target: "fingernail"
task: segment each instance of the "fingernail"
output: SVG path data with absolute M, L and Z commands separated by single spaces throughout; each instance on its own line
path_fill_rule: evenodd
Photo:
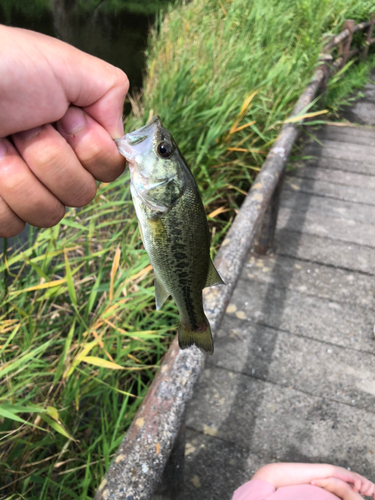
M 84 113 L 81 109 L 74 107 L 70 107 L 67 111 L 63 118 L 60 119 L 59 122 L 64 132 L 68 134 L 72 134 L 77 132 L 84 128 L 86 124 L 86 118 Z
M 0 139 L 0 160 L 5 157 L 6 153 L 7 153 L 7 149 L 5 144 L 3 140 Z
M 16 135 L 18 137 L 23 140 L 28 140 L 34 137 L 39 134 L 42 129 L 43 128 L 39 126 L 25 131 L 18 132 Z

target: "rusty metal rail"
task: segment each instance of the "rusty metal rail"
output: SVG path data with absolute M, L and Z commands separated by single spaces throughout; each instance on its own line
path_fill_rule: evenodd
M 185 427 L 184 420 L 186 404 L 190 399 L 204 363 L 204 356 L 196 347 L 181 352 L 175 338 L 139 410 L 121 444 L 93 500 L 150 500 L 158 489 L 154 498 L 176 500 L 182 499 L 183 480 L 184 434 Z M 213 287 L 204 291 L 205 310 L 214 332 L 218 329 L 239 276 L 244 261 L 251 247 L 259 254 L 265 254 L 271 249 L 277 220 L 279 197 L 282 187 L 287 159 L 300 131 L 298 122 L 285 123 L 229 231 L 215 259 L 215 265 L 226 283 L 227 287 Z M 301 116 L 312 102 L 319 88 L 324 91 L 329 76 L 343 66 L 350 57 L 359 51 L 350 51 L 353 33 L 362 30 L 368 30 L 362 57 L 366 57 L 369 45 L 375 41 L 372 35 L 375 18 L 357 25 L 351 20 L 345 22 L 343 31 L 335 37 L 326 38 L 321 63 L 310 82 L 296 104 L 290 118 Z M 332 63 L 331 51 L 338 45 L 338 59 Z

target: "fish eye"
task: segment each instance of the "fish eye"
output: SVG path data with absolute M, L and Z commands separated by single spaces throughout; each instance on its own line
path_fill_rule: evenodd
M 163 158 L 168 158 L 171 156 L 172 152 L 172 146 L 166 142 L 162 142 L 158 144 L 157 151 L 158 155 Z

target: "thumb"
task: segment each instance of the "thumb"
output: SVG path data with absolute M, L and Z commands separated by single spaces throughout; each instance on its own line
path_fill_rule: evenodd
M 112 139 L 118 138 L 124 135 L 124 130 L 122 117 L 124 101 L 129 87 L 129 82 L 127 76 L 118 68 L 112 67 L 112 82 L 106 93 L 101 96 L 96 102 L 88 106 L 84 106 L 83 109 L 95 120 L 107 130 Z
M 64 48 L 69 57 L 65 56 L 65 65 L 53 63 L 56 71 L 63 86 L 68 101 L 75 106 L 80 107 L 104 128 L 114 140 L 124 134 L 122 118 L 124 101 L 129 88 L 129 81 L 125 73 L 120 69 L 102 60 L 65 44 Z M 56 50 L 61 51 L 61 46 L 57 45 Z
M 25 66 L 22 70 L 22 75 L 25 80 L 32 73 L 34 85 L 29 88 L 21 88 L 26 95 L 22 95 L 23 101 L 34 104 L 35 98 L 35 82 L 40 84 L 36 87 L 42 89 L 38 105 L 39 124 L 54 122 L 62 118 L 71 104 L 84 109 L 88 114 L 106 130 L 113 139 L 121 137 L 123 133 L 122 115 L 124 102 L 129 86 L 128 78 L 122 70 L 94 56 L 88 54 L 60 40 L 35 32 L 14 28 L 10 28 L 5 31 L 4 38 L 18 41 L 18 52 L 13 50 L 12 57 L 27 55 Z M 30 68 L 29 58 L 37 60 L 39 64 L 34 68 L 35 64 Z M 18 127 L 12 127 L 16 131 L 23 130 Z M 28 124 L 24 129 L 36 126 Z

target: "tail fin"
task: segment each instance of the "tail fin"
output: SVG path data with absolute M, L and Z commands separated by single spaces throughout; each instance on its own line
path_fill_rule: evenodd
M 186 325 L 180 323 L 179 327 L 178 334 L 179 345 L 180 349 L 185 349 L 195 344 L 199 349 L 208 354 L 212 355 L 214 351 L 213 341 L 210 326 L 207 319 L 201 326 L 198 330 L 192 330 Z

